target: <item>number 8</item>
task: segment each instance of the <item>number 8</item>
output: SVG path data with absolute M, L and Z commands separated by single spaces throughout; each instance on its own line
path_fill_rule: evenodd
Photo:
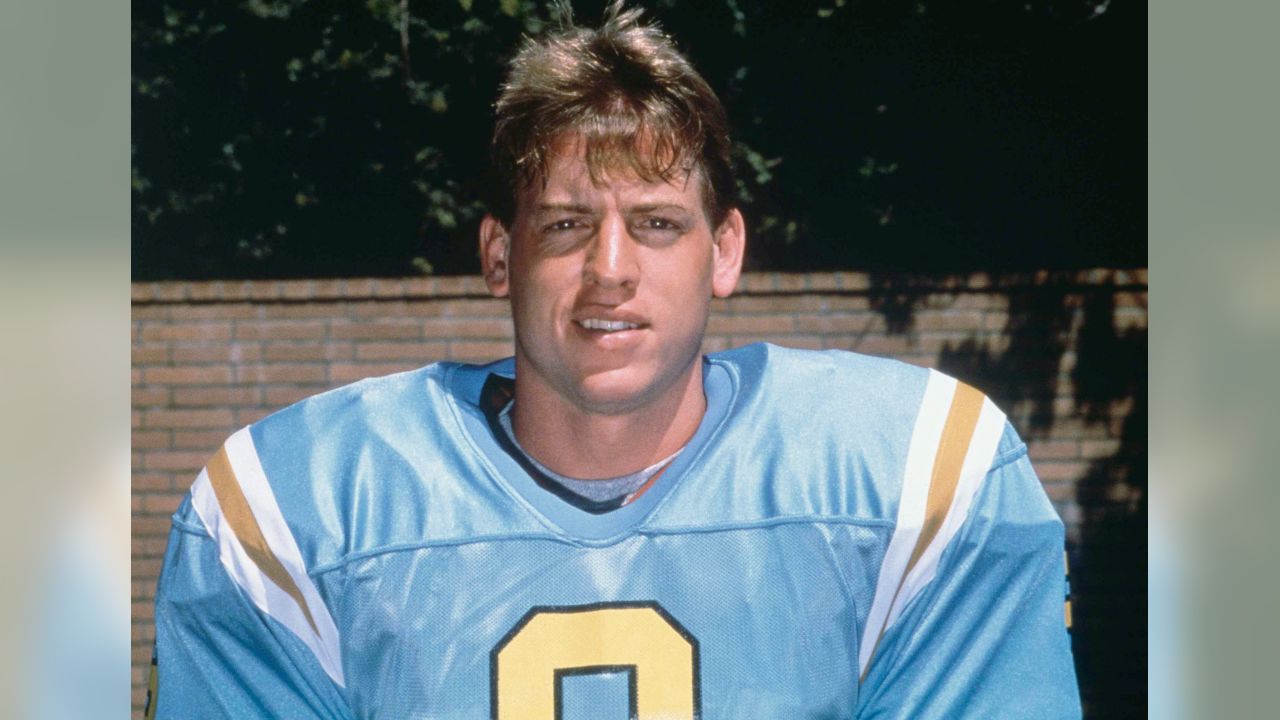
M 631 717 L 637 720 L 656 718 L 696 720 L 699 716 L 698 641 L 657 603 L 606 603 L 594 605 L 532 608 L 491 652 L 491 717 L 495 720 L 560 720 L 559 687 L 563 675 L 629 670 L 631 677 Z

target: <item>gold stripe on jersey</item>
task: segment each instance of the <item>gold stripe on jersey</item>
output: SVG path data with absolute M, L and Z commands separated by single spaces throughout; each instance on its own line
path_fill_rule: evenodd
M 927 499 L 925 521 L 903 577 L 903 581 L 916 565 L 924 551 L 933 540 L 944 521 L 951 506 L 964 462 L 985 399 L 982 393 L 963 383 L 958 382 L 935 458 Z
M 896 605 L 904 584 L 926 550 L 935 539 L 950 510 L 966 457 L 985 402 L 984 394 L 967 384 L 957 382 L 933 461 L 926 502 L 925 515 L 918 537 L 906 566 L 898 581 L 889 605 L 890 610 Z M 859 681 L 865 680 L 889 624 L 886 620 L 879 630 L 870 656 Z
M 297 603 L 313 631 L 319 636 L 319 630 L 301 590 L 270 547 L 254 515 L 237 479 L 224 445 L 215 455 L 205 468 L 219 506 L 232 531 L 247 555 L 261 572 Z

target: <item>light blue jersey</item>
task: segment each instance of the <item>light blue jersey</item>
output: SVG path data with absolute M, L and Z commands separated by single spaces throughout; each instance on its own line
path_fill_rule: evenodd
M 755 345 L 706 357 L 703 368 L 708 410 L 690 444 L 644 494 L 610 512 L 590 513 L 545 490 L 495 439 L 480 398 L 489 376 L 513 374 L 511 360 L 482 367 L 447 363 L 359 383 L 303 401 L 233 435 L 200 475 L 175 517 L 157 598 L 157 718 L 464 718 L 516 720 L 1079 717 L 1080 708 L 1063 611 L 1063 529 L 1029 464 L 1024 446 L 998 409 L 978 392 L 937 372 L 843 352 L 810 352 Z

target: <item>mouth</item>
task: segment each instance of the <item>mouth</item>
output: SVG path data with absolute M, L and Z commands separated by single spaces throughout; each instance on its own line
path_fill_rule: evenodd
M 639 329 L 647 326 L 641 323 L 624 320 L 614 320 L 589 317 L 576 320 L 574 322 L 584 329 L 594 331 L 599 331 L 607 333 L 612 333 Z

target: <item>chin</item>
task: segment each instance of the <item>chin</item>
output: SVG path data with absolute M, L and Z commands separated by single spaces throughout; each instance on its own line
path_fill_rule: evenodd
M 586 406 L 608 414 L 627 412 L 643 405 L 654 397 L 653 378 L 643 377 L 632 368 L 623 368 L 589 375 L 578 385 L 577 392 Z

